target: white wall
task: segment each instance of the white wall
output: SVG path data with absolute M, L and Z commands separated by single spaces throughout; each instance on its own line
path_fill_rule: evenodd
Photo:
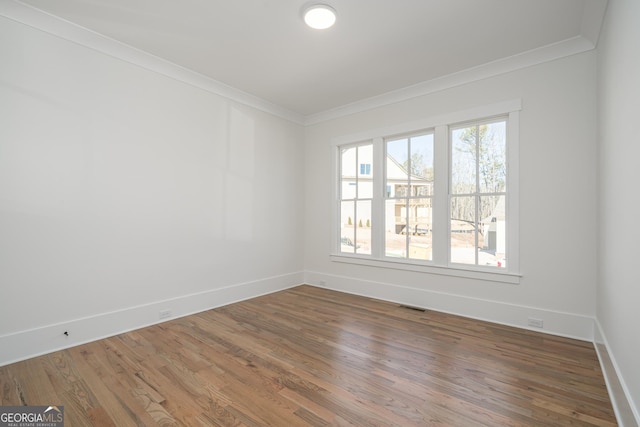
M 598 49 L 599 159 L 599 267 L 597 294 L 597 318 L 611 357 L 617 369 L 627 395 L 632 402 L 636 420 L 640 424 L 640 334 L 637 329 L 640 324 L 640 280 L 638 274 L 638 243 L 640 239 L 640 192 L 637 187 L 640 182 L 640 134 L 638 130 L 640 106 L 640 4 L 637 0 L 610 0 Z
M 544 318 L 546 331 L 591 340 L 591 319 L 597 311 L 598 332 L 622 381 L 622 389 L 638 417 L 640 378 L 636 355 L 640 352 L 640 337 L 628 328 L 640 323 L 635 305 L 640 296 L 633 269 L 638 228 L 633 226 L 640 199 L 630 185 L 638 181 L 636 160 L 640 154 L 633 127 L 640 107 L 637 79 L 640 63 L 636 42 L 640 37 L 634 18 L 640 16 L 639 4 L 631 0 L 611 0 L 598 55 L 591 51 L 306 127 L 192 85 L 0 16 L 0 309 L 0 364 L 157 322 L 160 309 L 179 316 L 307 281 L 338 289 L 525 327 L 528 317 Z M 517 98 L 523 101 L 520 119 L 521 283 L 516 285 L 331 262 L 329 257 L 331 225 L 331 138 Z M 600 98 L 596 110 L 596 87 Z
M 343 290 L 526 327 L 528 316 L 543 318 L 546 331 L 592 340 L 596 281 L 596 90 L 596 55 L 592 51 L 426 95 L 406 101 L 318 124 L 306 128 L 306 208 L 305 271 L 309 282 Z M 516 285 L 332 262 L 330 256 L 332 192 L 330 142 L 334 138 L 512 99 L 522 99 L 520 119 L 520 243 L 521 283 Z
M 635 242 L 640 237 L 634 214 L 640 210 L 640 200 L 632 185 L 638 181 L 637 160 L 640 155 L 634 127 L 640 107 L 640 62 L 637 48 L 639 4 L 632 0 L 611 0 L 598 55 L 599 81 L 596 85 L 596 55 L 592 51 L 310 126 L 303 133 L 302 126 L 205 90 L 199 83 L 192 85 L 0 16 L 0 309 L 0 364 L 159 321 L 158 310 L 171 310 L 175 317 L 303 282 L 302 269 L 308 282 L 339 289 L 525 327 L 527 316 L 544 318 L 546 331 L 591 339 L 591 320 L 597 309 L 597 339 L 601 338 L 622 381 L 622 389 L 638 417 L 640 378 L 636 355 L 640 353 L 640 335 L 631 333 L 640 320 L 635 306 L 640 296 L 634 273 Z M 521 283 L 516 285 L 336 263 L 329 260 L 331 224 L 331 138 L 517 98 L 522 99 L 520 143 Z M 596 112 L 596 86 L 601 97 Z M 598 147 L 595 123 L 600 122 Z
M 301 283 L 303 264 L 302 174 L 303 132 L 301 126 L 28 26 L 0 17 L 0 240 L 0 364 L 157 321 L 159 309 L 169 309 L 180 315 Z M 69 327 L 70 337 L 61 335 Z

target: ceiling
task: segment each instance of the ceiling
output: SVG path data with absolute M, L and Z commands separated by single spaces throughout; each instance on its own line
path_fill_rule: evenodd
M 538 57 L 548 50 L 559 57 L 558 47 L 580 42 L 581 50 L 595 47 L 607 0 L 326 0 L 338 13 L 335 27 L 323 31 L 306 28 L 301 17 L 303 8 L 311 3 L 303 0 L 23 0 L 21 4 L 28 5 L 193 71 L 303 117 L 316 115 L 462 72 L 535 53 Z M 565 54 L 575 53 L 575 49 L 568 49 Z

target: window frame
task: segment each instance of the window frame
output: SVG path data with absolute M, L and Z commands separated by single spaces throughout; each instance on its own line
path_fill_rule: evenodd
M 412 140 L 429 135 L 433 140 L 433 147 L 435 150 L 435 129 L 430 129 L 423 129 L 406 134 L 386 136 L 382 138 L 382 149 L 383 153 L 382 160 L 383 185 L 385 186 L 382 202 L 386 213 L 386 203 L 391 200 L 404 200 L 408 205 L 413 200 L 429 199 L 432 211 L 435 198 L 433 193 L 426 195 L 416 195 L 412 194 L 413 180 L 414 174 L 411 169 L 407 171 L 406 189 L 407 193 L 403 198 L 396 195 L 392 197 L 388 194 L 387 190 L 390 186 L 388 172 L 388 143 L 405 139 L 407 140 L 408 157 L 409 165 L 411 166 L 413 152 L 412 149 Z M 433 261 L 410 257 L 411 235 L 411 231 L 409 227 L 410 214 L 407 208 L 405 215 L 405 257 L 400 257 L 392 256 L 387 254 L 387 236 L 385 230 L 382 245 L 382 255 L 384 259 L 395 260 L 406 260 L 419 263 Z M 434 155 L 433 165 L 435 171 L 435 157 Z M 386 224 L 387 219 L 383 214 L 383 218 Z M 433 226 L 433 217 L 431 217 L 430 222 Z
M 515 284 L 520 283 L 519 244 L 519 117 L 522 101 L 516 99 L 477 107 L 397 125 L 368 130 L 355 134 L 336 137 L 331 140 L 333 200 L 340 202 L 340 149 L 345 146 L 366 143 L 373 143 L 373 161 L 372 168 L 375 172 L 373 178 L 372 225 L 372 255 L 341 253 L 339 243 L 339 205 L 333 203 L 330 257 L 331 261 L 378 267 Z M 501 117 L 506 118 L 507 158 L 507 176 L 508 184 L 506 200 L 507 221 L 507 265 L 504 269 L 499 267 L 453 263 L 450 259 L 450 183 L 451 155 L 450 130 L 464 125 L 489 121 Z M 384 204 L 385 200 L 384 169 L 385 141 L 398 137 L 420 134 L 432 130 L 434 135 L 434 147 L 433 244 L 432 261 L 385 257 Z
M 372 153 L 372 163 L 369 164 L 369 168 L 363 172 L 360 161 L 359 155 L 361 147 L 365 147 L 371 145 L 373 151 L 373 144 L 369 141 L 361 141 L 353 143 L 344 144 L 337 147 L 338 165 L 338 171 L 342 172 L 343 152 L 355 148 L 354 167 L 355 192 L 353 198 L 344 198 L 343 190 L 342 173 L 338 180 L 338 184 L 336 202 L 334 209 L 335 212 L 341 212 L 341 207 L 344 202 L 354 202 L 354 216 L 353 220 L 354 232 L 352 243 L 354 249 L 352 253 L 337 251 L 342 255 L 350 256 L 355 255 L 360 256 L 369 257 L 373 254 L 362 253 L 358 253 L 358 229 L 357 224 L 361 219 L 358 214 L 358 206 L 360 202 L 371 201 L 371 210 L 374 210 L 375 189 L 376 181 L 372 178 L 372 192 L 371 197 L 360 197 L 360 187 L 359 183 L 362 177 L 368 177 L 364 179 L 368 181 L 375 169 L 373 166 L 373 159 L 376 153 Z M 339 246 L 342 247 L 342 239 L 344 238 L 341 234 L 339 237 Z M 372 177 L 375 177 L 375 172 Z M 342 216 L 338 213 L 337 216 Z
M 451 228 L 451 203 L 453 198 L 464 197 L 474 197 L 476 205 L 476 216 L 480 198 L 491 196 L 499 196 L 503 192 L 505 199 L 508 199 L 511 178 L 509 169 L 506 172 L 506 187 L 504 191 L 498 192 L 482 192 L 480 186 L 480 160 L 476 156 L 475 169 L 475 191 L 468 193 L 454 193 L 453 190 L 453 135 L 454 131 L 466 128 L 473 127 L 479 128 L 482 126 L 501 122 L 505 121 L 505 137 L 506 141 L 505 150 L 505 158 L 507 169 L 509 168 L 509 115 L 499 115 L 497 116 L 481 118 L 474 120 L 458 123 L 448 125 L 448 138 L 447 142 L 448 156 L 448 210 L 449 214 L 448 223 L 448 236 L 449 244 L 447 250 L 449 266 L 462 267 L 470 266 L 475 269 L 480 268 L 484 269 L 485 267 L 478 263 L 479 257 L 477 248 L 478 242 L 478 232 L 477 227 L 479 224 L 478 217 L 474 218 L 476 224 L 476 228 L 474 232 L 475 246 L 475 264 L 467 264 L 453 261 L 452 256 L 451 239 L 453 234 Z M 510 220 L 510 214 L 505 205 L 505 216 L 509 219 L 505 222 L 508 224 Z M 476 150 L 476 155 L 479 155 L 479 145 Z M 508 246 L 508 237 L 509 233 L 507 233 L 507 241 L 504 246 Z M 493 270 L 497 267 L 490 266 L 489 269 Z M 505 254 L 511 249 L 507 247 Z M 510 227 L 506 226 L 507 231 L 510 231 Z

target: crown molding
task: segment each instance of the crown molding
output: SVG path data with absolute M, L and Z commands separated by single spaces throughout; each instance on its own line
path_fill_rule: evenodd
M 319 113 L 305 116 L 304 126 L 317 124 L 342 117 L 386 106 L 447 89 L 518 70 L 594 49 L 595 45 L 589 40 L 581 35 L 569 39 L 481 65 L 394 91 L 389 92 Z
M 0 15 L 12 20 L 45 32 L 65 40 L 75 43 L 190 85 L 298 124 L 308 126 L 397 103 L 436 92 L 588 51 L 596 47 L 608 0 L 585 0 L 581 29 L 581 35 L 572 38 L 478 66 L 406 87 L 335 108 L 306 116 L 279 106 L 253 95 L 151 54 L 120 42 L 15 0 L 0 0 Z
M 596 48 L 607 7 L 608 0 L 585 0 L 580 35 L 565 40 L 464 70 L 376 96 L 314 114 L 306 115 L 304 122 L 305 126 L 312 125 L 408 100 L 414 98 L 521 69 L 592 50 Z
M 28 5 L 16 0 L 0 0 L 0 16 L 36 29 L 57 37 L 80 45 L 184 83 L 287 120 L 303 125 L 304 121 L 303 115 L 278 106 L 258 97 L 242 91 L 181 66 L 88 29 Z

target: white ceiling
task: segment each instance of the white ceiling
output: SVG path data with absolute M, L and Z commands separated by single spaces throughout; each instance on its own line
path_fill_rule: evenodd
M 308 117 L 432 81 L 458 73 L 535 53 L 544 60 L 544 53 L 549 52 L 549 59 L 576 52 L 575 48 L 561 50 L 559 46 L 581 46 L 578 51 L 595 47 L 607 0 L 322 0 L 337 10 L 338 18 L 335 27 L 323 31 L 308 29 L 301 19 L 302 10 L 309 2 L 304 0 L 23 0 L 19 3 L 31 6 L 135 48 L 142 50 L 259 98 L 302 117 Z

